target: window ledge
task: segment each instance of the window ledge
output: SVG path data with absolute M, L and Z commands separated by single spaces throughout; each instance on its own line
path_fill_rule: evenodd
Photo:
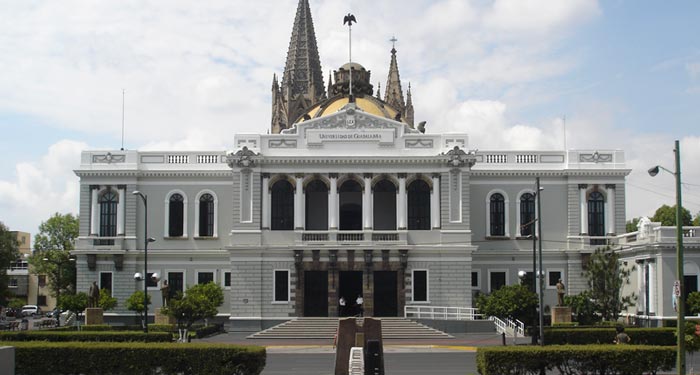
M 431 303 L 430 301 L 412 301 L 411 300 L 410 305 L 427 305 Z
M 272 301 L 271 304 L 276 305 L 286 305 L 290 303 L 289 301 Z
M 194 236 L 196 237 L 192 237 L 196 240 L 218 240 L 218 236 Z
M 518 236 L 517 235 L 516 240 L 531 240 L 534 239 L 530 236 Z M 537 237 L 534 238 L 537 239 Z
M 500 241 L 506 240 L 510 240 L 512 239 L 508 236 L 486 236 L 485 239 L 487 240 Z
M 190 238 L 187 236 L 166 236 L 162 238 L 165 240 L 186 240 Z

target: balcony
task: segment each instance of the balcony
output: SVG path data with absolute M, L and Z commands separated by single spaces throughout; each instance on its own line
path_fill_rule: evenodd
M 347 231 L 329 230 L 327 231 L 268 231 L 265 236 L 265 242 L 269 244 L 287 243 L 293 232 L 296 244 L 307 244 L 337 246 L 338 245 L 358 245 L 369 246 L 381 244 L 402 245 L 407 245 L 407 231 L 375 231 L 371 230 L 357 231 Z

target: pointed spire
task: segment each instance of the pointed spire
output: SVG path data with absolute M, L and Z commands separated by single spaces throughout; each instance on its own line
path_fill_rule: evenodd
M 401 85 L 400 78 L 396 56 L 396 49 L 392 46 L 391 55 L 391 61 L 385 90 L 384 101 L 391 106 L 400 112 L 404 112 L 405 104 Z M 391 38 L 392 43 L 396 43 L 396 38 Z
M 285 127 L 289 127 L 293 121 L 301 115 L 305 109 L 320 101 L 324 96 L 325 87 L 323 79 L 314 27 L 308 0 L 299 0 L 293 26 L 283 75 L 282 75 L 280 91 L 286 103 L 286 115 L 283 121 Z M 272 123 L 273 133 L 276 124 Z
M 381 85 L 380 87 L 381 83 L 379 82 L 377 83 L 377 87 L 376 98 L 380 100 L 381 100 Z
M 328 98 L 332 97 L 333 96 L 332 85 L 332 73 L 330 69 L 329 71 L 328 86 L 327 90 L 327 94 Z
M 412 102 L 411 84 L 409 82 L 407 94 L 406 104 L 405 106 L 404 117 L 406 121 L 412 129 L 414 126 L 414 110 Z

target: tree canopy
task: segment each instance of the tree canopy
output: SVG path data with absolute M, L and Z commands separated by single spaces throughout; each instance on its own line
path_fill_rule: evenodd
M 626 233 L 634 232 L 638 230 L 638 227 L 637 227 L 640 220 L 639 216 L 638 218 L 634 218 L 626 222 Z
M 70 251 L 74 249 L 74 243 L 78 235 L 78 228 L 79 222 L 77 217 L 70 214 L 56 213 L 39 226 L 39 232 L 35 237 L 35 253 L 28 259 L 36 274 L 47 274 L 52 296 L 67 293 L 75 293 L 75 282 L 76 274 L 75 263 L 70 258 Z
M 676 205 L 672 206 L 664 205 L 657 209 L 654 215 L 651 219 L 651 221 L 656 222 L 661 222 L 661 226 L 676 226 Z M 690 212 L 686 208 L 682 208 L 681 212 L 682 226 L 688 226 L 692 225 L 692 217 Z
M 212 282 L 204 284 L 197 284 L 188 288 L 184 294 L 178 293 L 176 297 L 170 301 L 166 311 L 168 315 L 176 319 L 179 328 L 184 330 L 181 334 L 180 340 L 184 340 L 187 336 L 187 332 L 196 321 L 209 318 L 216 316 L 219 307 L 224 301 L 223 290 L 218 284 Z
M 603 319 L 609 321 L 615 321 L 619 316 L 620 312 L 633 304 L 637 298 L 634 293 L 626 296 L 621 295 L 623 286 L 630 284 L 629 277 L 632 270 L 621 267 L 619 259 L 619 254 L 609 247 L 596 249 L 590 258 L 585 273 L 588 285 L 589 298 L 595 303 L 596 311 L 601 314 Z
M 524 285 L 508 285 L 501 288 L 488 295 L 480 295 L 477 299 L 476 303 L 480 313 L 501 318 L 517 319 L 528 325 L 532 325 L 536 317 L 536 307 L 538 303 L 537 295 Z
M 17 237 L 12 233 L 9 230 L 1 221 L 0 223 L 0 264 L 4 265 L 8 265 L 19 258 Z M 8 286 L 7 267 L 3 265 L 0 269 L 0 305 L 6 305 L 9 298 L 10 298 L 10 294 Z

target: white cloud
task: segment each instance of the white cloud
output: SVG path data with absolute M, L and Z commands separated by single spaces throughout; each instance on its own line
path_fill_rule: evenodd
M 50 146 L 46 154 L 36 161 L 27 161 L 16 164 L 14 180 L 6 181 L 0 179 L 0 209 L 6 216 L 0 219 L 13 230 L 21 230 L 35 233 L 41 221 L 48 219 L 54 212 L 69 213 L 77 213 L 78 207 L 78 179 L 72 171 L 80 164 L 80 152 L 88 147 L 85 143 L 71 140 L 62 140 Z

